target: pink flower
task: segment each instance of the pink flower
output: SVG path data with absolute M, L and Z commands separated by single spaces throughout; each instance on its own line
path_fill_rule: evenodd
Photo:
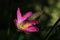
M 35 26 L 34 25 L 38 24 L 38 21 L 36 20 L 27 20 L 32 14 L 32 12 L 27 12 L 26 14 L 22 15 L 19 8 L 18 7 L 17 14 L 17 19 L 14 20 L 15 24 L 16 25 L 18 30 L 21 30 L 25 32 L 38 32 L 40 30 Z

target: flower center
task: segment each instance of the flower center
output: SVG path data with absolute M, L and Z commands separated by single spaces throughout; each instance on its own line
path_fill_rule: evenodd
M 18 26 L 18 28 L 25 29 L 29 27 L 31 25 L 27 22 L 25 23 L 20 23 Z

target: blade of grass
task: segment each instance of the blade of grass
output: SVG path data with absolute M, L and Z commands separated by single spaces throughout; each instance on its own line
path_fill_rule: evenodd
M 56 28 L 56 25 L 59 23 L 60 19 L 60 17 L 51 29 L 47 35 L 44 40 L 48 40 L 48 39 L 51 35 L 52 31 L 53 33 L 54 28 Z

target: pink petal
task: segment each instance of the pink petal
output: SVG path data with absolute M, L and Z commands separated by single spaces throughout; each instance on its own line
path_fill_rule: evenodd
M 27 12 L 27 13 L 23 15 L 23 20 L 25 20 L 32 15 L 32 12 Z
M 32 25 L 34 25 L 38 24 L 38 20 L 32 20 L 28 22 Z
M 19 8 L 18 7 L 17 13 L 17 17 L 18 23 L 20 23 L 22 19 L 22 16 Z
M 39 30 L 37 27 L 33 26 L 32 26 L 28 28 L 27 27 L 26 32 L 38 32 Z
M 18 23 L 16 19 L 15 18 L 14 23 L 18 30 L 20 30 L 20 28 L 18 28 Z
M 17 20 L 15 18 L 14 23 L 17 27 Z

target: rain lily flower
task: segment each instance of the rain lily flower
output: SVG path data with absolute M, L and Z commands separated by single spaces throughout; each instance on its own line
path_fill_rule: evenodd
M 38 20 L 27 20 L 32 14 L 32 12 L 27 12 L 26 14 L 22 15 L 19 8 L 18 7 L 17 14 L 17 20 L 15 17 L 14 23 L 15 21 L 15 25 L 16 25 L 18 30 L 21 30 L 25 32 L 38 32 L 40 30 L 34 25 L 38 24 Z

